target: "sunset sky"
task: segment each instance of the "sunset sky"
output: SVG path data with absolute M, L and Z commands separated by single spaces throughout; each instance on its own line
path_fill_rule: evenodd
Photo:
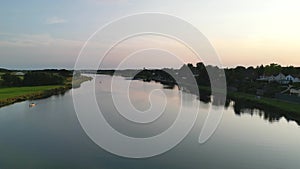
M 149 1 L 133 0 L 83 0 L 49 1 L 31 0 L 23 1 L 11 0 L 1 2 L 0 9 L 0 67 L 19 69 L 62 68 L 73 68 L 76 59 L 81 48 L 90 35 L 95 32 L 98 28 L 111 21 L 124 16 L 142 12 L 156 12 L 169 14 L 182 18 L 196 27 L 206 36 L 215 48 L 221 59 L 222 63 L 225 67 L 233 67 L 239 65 L 247 66 L 274 63 L 289 65 L 300 66 L 300 0 L 294 0 L 185 0 L 153 0 Z M 183 61 L 188 62 L 196 62 L 195 59 L 184 56 Z M 175 67 L 179 65 L 178 61 L 170 62 L 166 65 Z M 113 59 L 108 59 L 108 65 L 113 65 Z M 135 45 L 140 44 L 131 42 L 126 45 L 130 49 L 130 44 Z M 135 59 L 139 62 L 142 64 L 142 59 Z M 166 66 L 162 64 L 157 66 Z

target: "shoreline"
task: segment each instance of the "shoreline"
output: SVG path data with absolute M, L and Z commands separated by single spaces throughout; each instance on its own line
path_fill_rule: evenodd
M 294 103 L 295 102 L 290 102 L 274 98 L 262 97 L 258 97 L 255 95 L 244 93 L 227 91 L 227 94 L 226 99 L 229 100 L 239 103 L 242 102 L 247 102 L 251 104 L 249 107 L 255 108 L 263 110 L 271 110 L 279 112 L 283 115 L 284 113 L 289 115 L 293 114 L 299 118 L 300 120 L 300 104 Z M 200 92 L 201 91 L 211 92 L 211 88 L 204 86 L 198 86 Z
M 263 110 L 271 110 L 276 111 L 281 113 L 279 114 L 285 114 L 292 117 L 300 119 L 300 104 L 295 103 L 282 100 L 274 98 L 262 97 L 258 97 L 255 95 L 245 93 L 237 92 L 233 92 L 227 91 L 226 100 L 231 100 L 235 102 L 249 102 L 251 103 L 251 107 Z M 197 86 L 199 91 L 202 91 L 206 93 L 211 93 L 211 91 L 210 87 L 204 86 Z M 196 88 L 187 84 L 184 84 L 184 87 L 186 87 L 192 91 L 196 89 Z M 167 83 L 164 81 L 156 80 L 152 80 L 158 83 L 165 84 Z M 148 82 L 143 79 L 135 79 L 138 80 L 143 80 L 144 82 Z M 170 85 L 173 82 L 169 82 Z M 173 85 L 178 85 L 174 83 Z
M 79 88 L 82 83 L 92 80 L 92 77 L 84 76 L 80 76 L 73 80 L 71 76 L 65 84 L 66 85 L 59 85 L 39 86 L 30 86 L 14 87 L 0 88 L 0 94 L 3 93 L 5 94 L 9 92 L 13 92 L 16 90 L 20 90 L 24 93 L 14 96 L 9 96 L 5 98 L 0 98 L 0 108 L 11 105 L 18 102 L 28 101 L 42 99 L 57 95 L 63 94 L 71 89 Z
M 238 100 L 237 99 L 254 103 L 258 104 L 257 107 L 263 106 L 267 106 L 276 110 L 281 111 L 285 111 L 288 113 L 295 113 L 299 115 L 300 115 L 300 104 L 295 103 L 277 99 L 276 98 L 272 98 L 262 97 L 258 98 L 254 95 L 244 93 L 234 92 L 230 92 L 228 95 L 229 99 L 231 99 L 234 101 Z

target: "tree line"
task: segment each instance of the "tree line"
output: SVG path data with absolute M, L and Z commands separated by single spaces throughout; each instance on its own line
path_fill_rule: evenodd
M 67 77 L 71 77 L 73 74 L 73 72 L 68 70 L 62 70 L 48 69 L 50 70 L 32 71 L 28 71 L 23 75 L 25 76 L 19 76 L 10 72 L 5 72 L 1 77 L 1 86 L 11 87 L 24 86 L 33 86 L 52 85 L 63 85 Z
M 169 69 L 149 70 L 145 69 L 135 75 L 134 79 L 142 79 L 147 81 L 151 80 L 155 80 L 159 79 L 163 81 L 169 80 L 171 82 L 175 80 L 172 77 L 180 76 L 181 81 L 191 82 L 190 78 L 194 78 L 199 86 L 205 86 L 210 87 L 210 79 L 208 75 L 207 70 L 216 72 L 224 70 L 226 78 L 227 83 L 228 91 L 240 92 L 252 94 L 257 95 L 258 91 L 262 91 L 264 96 L 270 97 L 274 97 L 276 93 L 278 93 L 286 89 L 286 85 L 283 85 L 276 82 L 264 82 L 256 80 L 262 76 L 278 75 L 280 73 L 287 75 L 291 75 L 295 77 L 300 77 L 300 68 L 291 66 L 284 67 L 274 63 L 265 66 L 263 65 L 255 67 L 249 66 L 251 67 L 238 66 L 234 68 L 226 68 L 222 69 L 216 66 L 206 65 L 200 62 L 195 65 L 191 64 L 184 64 L 181 68 L 177 69 Z M 300 86 L 300 84 L 292 84 L 295 86 Z M 192 76 L 187 72 L 192 72 Z

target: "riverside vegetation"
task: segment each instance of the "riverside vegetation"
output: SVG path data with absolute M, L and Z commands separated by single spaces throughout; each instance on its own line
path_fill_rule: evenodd
M 15 71 L 3 69 L 0 69 L 0 107 L 1 107 L 21 101 L 39 99 L 49 97 L 53 95 L 63 94 L 68 90 L 72 88 L 80 87 L 80 84 L 86 81 L 91 80 L 91 77 L 83 76 L 78 72 L 73 75 L 73 71 L 67 70 L 58 70 L 54 69 L 50 70 L 18 71 Z
M 266 111 L 272 111 L 281 115 L 288 116 L 294 118 L 300 119 L 300 102 L 292 102 L 276 98 L 276 94 L 281 93 L 291 87 L 298 89 L 300 88 L 300 83 L 295 83 L 289 82 L 284 84 L 273 81 L 263 81 L 257 80 L 263 76 L 267 76 L 276 75 L 280 73 L 300 78 L 300 68 L 291 66 L 283 67 L 277 64 L 271 64 L 266 66 L 248 67 L 238 66 L 235 68 L 224 68 L 227 84 L 227 102 L 234 101 L 237 109 L 260 109 Z M 209 101 L 211 96 L 210 85 L 210 80 L 207 71 L 207 69 L 217 72 L 221 69 L 218 67 L 204 64 L 200 62 L 195 65 L 191 64 L 185 64 L 179 69 L 171 69 L 167 68 L 161 69 L 152 69 L 136 70 L 132 69 L 124 70 L 99 70 L 94 72 L 99 74 L 118 75 L 129 77 L 137 80 L 150 81 L 155 81 L 172 87 L 179 84 L 178 81 L 176 82 L 173 77 L 180 79 L 180 84 L 191 92 L 199 90 L 201 94 L 199 97 L 205 101 Z M 188 78 L 195 78 L 198 86 L 193 86 L 189 85 L 190 79 Z M 185 75 L 187 68 L 191 71 L 194 77 L 190 77 Z M 92 72 L 91 70 L 86 72 Z M 289 93 L 285 94 L 289 96 Z

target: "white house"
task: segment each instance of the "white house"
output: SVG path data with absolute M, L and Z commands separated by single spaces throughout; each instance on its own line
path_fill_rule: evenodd
M 297 76 L 295 79 L 294 77 L 293 83 L 300 83 L 300 80 Z
M 271 75 L 273 76 L 260 76 L 260 78 L 256 80 L 263 81 L 267 81 L 272 82 L 270 81 L 275 81 L 275 76 Z
M 15 75 L 18 76 L 23 76 L 26 75 L 22 72 L 16 72 Z
M 277 80 L 276 79 L 276 77 L 272 75 L 273 76 L 270 76 L 267 78 L 269 82 Z
M 275 81 L 281 84 L 289 84 L 291 82 L 296 83 L 300 83 L 300 77 L 294 77 L 291 75 L 289 75 L 285 76 L 284 74 L 280 73 L 276 76 L 259 76 L 261 77 L 256 80 L 262 81 L 266 81 L 271 82 Z
M 295 94 L 299 96 L 300 96 L 300 90 L 292 89 L 290 90 L 290 94 Z
M 284 74 L 280 73 L 275 77 L 276 82 L 277 81 L 280 82 L 281 81 L 285 81 L 286 77 Z
M 291 81 L 294 82 L 295 78 L 293 76 L 289 75 L 288 74 L 285 78 L 285 80 L 291 82 Z
M 268 78 L 264 76 L 260 76 L 257 80 L 262 81 L 266 81 L 267 79 Z

